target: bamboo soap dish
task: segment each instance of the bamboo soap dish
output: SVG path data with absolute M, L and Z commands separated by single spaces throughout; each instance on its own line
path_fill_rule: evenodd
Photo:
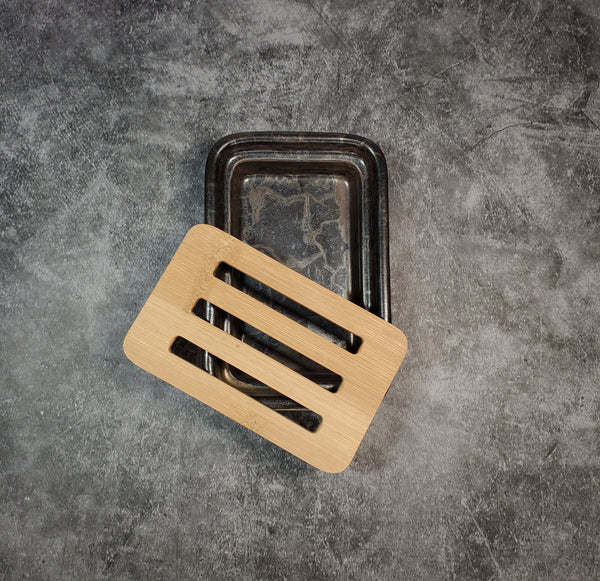
M 197 225 L 189 231 L 125 337 L 124 352 L 133 363 L 199 400 L 317 468 L 329 472 L 341 472 L 350 463 L 403 359 L 407 348 L 406 338 L 400 330 L 373 314 L 321 286 L 217 228 L 207 225 Z M 342 382 L 334 394 L 299 373 L 194 314 L 194 309 L 199 300 L 203 300 L 246 323 L 340 376 Z M 174 343 L 182 339 L 245 373 L 317 414 L 322 419 L 315 430 L 309 430 L 172 352 Z M 223 264 L 236 269 L 358 337 L 359 346 L 356 352 L 350 352 L 215 276 L 215 271 Z

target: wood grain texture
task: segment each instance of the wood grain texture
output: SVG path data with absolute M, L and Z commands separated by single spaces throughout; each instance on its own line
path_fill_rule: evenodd
M 405 335 L 392 325 L 279 263 L 222 231 L 209 225 L 197 225 L 189 231 L 124 339 L 124 350 L 129 359 L 144 369 L 210 406 L 316 467 L 328 472 L 339 472 L 346 468 L 352 459 L 406 352 L 407 345 Z M 172 353 L 169 349 L 178 335 L 183 337 L 322 416 L 322 421 L 316 432 L 310 432 L 257 401 Z M 329 392 L 305 377 L 193 314 L 192 309 L 199 298 L 203 298 L 342 376 L 342 382 L 336 393 Z M 221 261 L 228 264 L 362 338 L 362 343 L 357 353 L 352 354 L 213 276 Z

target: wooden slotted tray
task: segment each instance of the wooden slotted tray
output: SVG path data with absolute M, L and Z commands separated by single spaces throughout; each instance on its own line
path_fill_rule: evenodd
M 329 472 L 339 472 L 346 468 L 352 459 L 406 353 L 407 345 L 404 334 L 386 321 L 332 292 L 213 226 L 199 224 L 189 231 L 123 341 L 125 353 L 132 362 L 201 401 L 319 469 Z M 327 368 L 342 377 L 339 389 L 333 393 L 193 313 L 199 299 L 203 299 Z M 180 337 L 249 375 L 320 416 L 322 420 L 315 432 L 308 430 L 248 395 L 173 353 L 173 345 Z M 360 338 L 360 345 L 354 354 L 216 277 L 215 272 L 222 263 L 235 268 Z

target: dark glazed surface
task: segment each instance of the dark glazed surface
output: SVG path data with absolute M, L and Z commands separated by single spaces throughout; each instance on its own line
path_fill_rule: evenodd
M 186 0 L 0 0 L 0 580 L 189 580 L 392 581 L 401 580 L 586 581 L 600 578 L 600 292 L 600 46 L 600 9 L 598 0 L 382 0 L 378 1 Z M 380 144 L 388 166 L 392 320 L 410 339 L 408 354 L 350 467 L 340 475 L 322 474 L 129 363 L 121 350 L 124 335 L 189 228 L 205 220 L 202 197 L 207 154 L 218 138 L 236 132 L 298 130 L 355 133 Z
M 232 234 L 293 269 L 389 321 L 389 284 L 387 182 L 385 159 L 378 146 L 362 137 L 340 134 L 272 132 L 235 134 L 222 138 L 209 153 L 206 171 L 206 214 L 208 222 Z M 249 330 L 243 325 L 232 325 L 218 317 L 216 322 L 244 341 L 252 343 L 328 389 L 335 389 L 339 384 L 338 378 L 326 370 L 318 371 L 314 365 L 264 335 Z M 276 392 L 230 370 L 228 365 L 208 357 L 206 367 L 229 383 L 256 396 L 278 396 Z M 279 310 L 279 301 L 274 302 L 268 289 L 260 293 L 243 277 L 232 278 L 232 283 Z M 317 332 L 328 329 L 328 322 L 302 317 L 298 309 L 286 301 L 281 301 L 285 311 Z M 351 350 L 357 349 L 358 339 L 348 336 L 337 343 Z M 264 400 L 277 408 L 283 403 L 279 398 Z M 207 314 L 209 320 L 215 320 L 214 314 Z
M 343 175 L 318 174 L 298 175 L 291 166 L 288 173 L 280 175 L 256 172 L 251 168 L 240 178 L 237 224 L 234 228 L 235 235 L 274 258 L 342 296 L 351 298 L 351 231 L 348 207 L 352 199 L 357 197 L 357 192 Z

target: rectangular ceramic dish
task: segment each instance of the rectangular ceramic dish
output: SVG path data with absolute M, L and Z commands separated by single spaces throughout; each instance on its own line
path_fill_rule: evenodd
M 385 320 L 390 321 L 389 292 L 387 173 L 384 156 L 375 144 L 361 137 L 351 135 L 319 133 L 241 133 L 228 136 L 217 142 L 208 156 L 205 178 L 206 222 L 253 246 L 269 256 Z M 202 302 L 197 305 L 195 313 L 240 339 L 288 365 L 330 391 L 335 391 L 339 385 L 340 377 L 209 304 Z M 352 352 L 358 347 L 355 337 L 237 271 L 223 268 L 217 276 Z M 277 409 L 303 409 L 235 368 L 203 352 L 188 354 L 207 371 L 242 391 Z

